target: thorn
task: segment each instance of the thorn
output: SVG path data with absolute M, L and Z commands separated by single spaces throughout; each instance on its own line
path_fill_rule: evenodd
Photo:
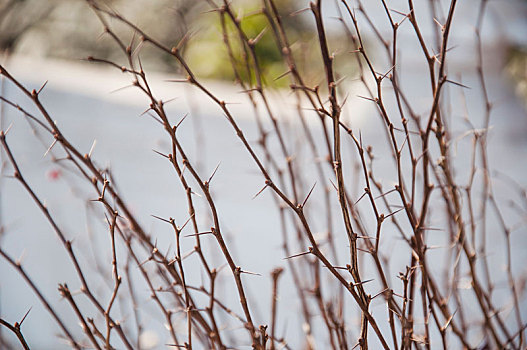
M 159 117 L 154 114 L 150 112 L 148 112 L 147 115 L 157 122 L 164 127 L 165 126 L 163 121 L 160 119 L 159 118 Z
M 357 247 L 357 250 L 367 253 L 371 254 L 372 252 L 369 250 L 364 249 Z
M 374 279 L 368 279 L 370 280 L 365 280 L 357 283 L 353 283 L 351 284 L 355 287 L 361 285 L 363 285 L 372 281 L 374 281 Z
M 344 76 L 342 77 L 335 82 L 334 83 L 335 86 L 337 86 L 346 79 L 347 79 L 347 76 Z
M 5 129 L 5 133 L 4 131 L 3 133 L 4 138 L 10 130 L 13 125 L 13 123 L 10 123 L 10 124 L 6 130 Z
M 172 246 L 172 245 L 171 243 L 168 247 L 168 248 L 164 256 L 164 260 L 167 260 L 168 255 Z
M 433 18 L 434 22 L 441 28 L 442 31 L 444 28 L 444 26 L 435 18 Z
M 416 131 L 408 130 L 408 135 L 409 134 L 416 135 L 420 135 L 420 133 Z M 400 132 L 405 133 L 407 132 L 406 130 L 398 128 L 394 126 L 393 129 Z
M 297 10 L 291 13 L 290 14 L 289 16 L 293 17 L 298 15 L 306 11 L 308 11 L 311 9 L 309 8 L 302 8 L 304 9 Z
M 468 89 L 472 89 L 470 87 L 460 83 L 447 79 L 444 81 L 461 87 Z
M 161 156 L 166 158 L 169 159 L 169 156 L 162 153 L 156 150 L 152 149 L 152 151 L 160 155 Z
M 374 299 L 385 292 L 389 290 L 389 288 L 386 288 L 382 290 L 376 294 L 372 297 L 371 298 L 372 301 Z
M 284 260 L 293 259 L 291 258 L 299 257 L 304 255 L 311 254 L 311 253 L 312 252 L 308 251 L 306 252 L 305 252 L 297 254 L 284 258 L 282 259 Z
M 377 199 L 383 197 L 391 193 L 396 191 L 396 189 L 392 189 L 374 198 L 375 201 Z
M 186 118 L 188 115 L 188 114 L 189 113 L 185 114 L 177 124 L 176 123 L 175 129 L 177 129 L 182 123 Z
M 192 214 L 185 222 L 182 226 L 180 229 L 179 227 L 179 231 L 182 231 L 194 216 L 196 214 Z
M 56 138 L 48 148 L 44 154 L 43 157 L 44 159 L 46 156 L 51 150 L 57 142 L 57 140 Z
M 388 307 L 389 310 L 395 314 L 400 318 L 401 318 L 401 317 L 400 313 L 390 307 Z
M 165 222 L 171 224 L 171 221 L 155 215 L 151 214 L 151 216 L 157 219 Z
M 186 168 L 186 163 L 183 163 L 183 167 L 181 169 L 181 175 L 179 177 L 180 181 L 182 179 L 185 171 L 186 171 L 187 167 Z
M 144 44 L 144 41 L 140 41 L 132 52 L 131 55 L 133 57 L 137 56 L 139 51 L 141 50 Z M 134 35 L 135 37 L 135 33 L 134 31 Z
M 367 239 L 376 240 L 377 238 L 365 235 L 360 235 L 362 236 L 357 236 L 357 238 L 362 239 Z
M 346 94 L 341 104 L 341 109 L 342 109 L 348 100 L 349 94 L 350 93 L 346 93 Z
M 403 20 L 401 20 L 398 24 L 398 26 L 400 26 L 410 17 L 409 15 L 405 17 L 404 16 Z
M 398 152 L 399 156 L 401 154 L 403 149 L 405 145 L 408 140 L 408 135 L 406 135 L 404 140 L 399 149 Z
M 394 65 L 383 75 L 381 75 L 383 76 L 379 79 L 382 80 L 395 68 L 395 65 Z
M 363 143 L 362 136 L 362 132 L 363 131 L 359 130 L 359 144 L 361 149 L 363 149 Z
M 458 47 L 458 45 L 453 45 L 453 46 L 446 49 L 445 52 L 448 52 Z
M 287 70 L 287 71 L 281 74 L 277 77 L 272 80 L 275 81 L 276 81 L 282 78 L 291 73 L 291 70 Z
M 253 198 L 253 200 L 263 192 L 269 185 L 268 184 L 265 184 L 265 186 L 253 196 L 252 200 Z
M 19 327 L 22 326 L 23 323 L 26 318 L 32 309 L 32 307 L 30 307 L 19 323 Z
M 217 166 L 215 168 L 213 172 L 207 181 L 208 185 L 209 184 L 216 173 L 221 163 L 220 161 Z
M 47 84 L 48 82 L 48 81 L 47 79 L 37 92 L 36 94 L 39 95 L 40 93 L 44 88 Z
M 253 272 L 240 270 L 240 273 L 243 273 L 251 275 L 261 276 L 261 274 Z
M 212 234 L 214 232 L 210 231 L 204 231 L 206 232 L 202 232 L 191 234 L 186 235 L 183 237 L 199 236 L 208 234 Z
M 219 12 L 223 11 L 219 8 L 215 8 L 215 9 L 199 12 L 202 14 L 209 13 L 217 12 Z
M 178 99 L 178 97 L 174 97 L 165 101 L 163 101 L 164 106 L 165 105 Z
M 253 39 L 249 39 L 249 45 L 255 45 L 262 37 L 266 32 L 267 32 L 268 28 L 267 26 L 262 29 L 262 31 Z
M 309 198 L 313 191 L 316 185 L 316 181 L 310 190 L 308 194 L 304 200 L 301 206 L 302 207 L 304 207 Z
M 259 91 L 259 89 L 257 88 L 250 88 L 252 89 L 248 89 L 239 91 L 239 93 L 249 93 L 257 91 Z
M 189 257 L 190 256 L 197 251 L 194 249 L 191 250 L 187 253 L 182 256 L 181 259 L 182 261 Z
M 408 298 L 406 298 L 402 295 L 392 292 L 392 294 L 404 300 L 413 301 L 412 299 Z
M 137 57 L 140 70 L 140 71 L 144 78 L 144 73 L 142 63 L 141 57 L 139 56 Z
M 408 16 L 408 14 L 402 12 L 394 9 L 391 9 L 389 10 L 403 16 Z
M 148 108 L 143 112 L 138 116 L 140 117 L 148 113 L 148 112 L 152 110 L 152 108 L 148 107 L 150 108 Z
M 337 187 L 332 180 L 333 179 L 329 179 L 329 181 L 332 185 L 334 189 L 338 192 L 338 188 Z
M 95 138 L 90 149 L 89 154 L 88 152 L 88 157 L 91 158 L 91 156 L 96 145 L 97 141 Z
M 123 87 L 118 88 L 114 90 L 110 91 L 110 94 L 112 94 L 128 88 L 136 86 L 133 84 L 129 84 L 131 85 L 127 85 Z
M 153 260 L 152 257 L 149 257 L 149 258 L 138 265 L 138 267 L 142 267 L 143 265 L 152 260 Z
M 191 194 L 195 195 L 201 198 L 203 196 L 193 191 L 191 191 Z
M 220 266 L 220 267 L 216 269 L 217 274 L 218 273 L 227 266 L 229 265 L 226 263 L 224 263 L 224 264 Z
M 444 231 L 444 229 L 431 227 L 422 227 L 421 230 L 437 231 Z
M 172 48 L 172 51 L 174 54 L 178 52 L 186 41 L 188 40 L 191 35 L 191 34 L 188 30 L 185 34 L 175 47 Z
M 447 329 L 451 322 L 454 316 L 457 312 L 457 308 L 454 312 L 449 318 L 445 324 L 442 328 L 442 331 L 445 331 Z
M 25 248 L 24 249 L 21 254 L 19 258 L 16 260 L 16 264 L 19 266 L 21 266 L 22 262 L 23 261 L 25 257 L 27 252 Z
M 348 268 L 347 267 L 339 266 L 333 266 L 331 267 L 335 269 L 348 270 Z M 328 266 L 324 265 L 322 265 L 322 267 L 326 268 L 330 268 Z
M 371 101 L 375 102 L 376 104 L 377 102 L 377 100 L 373 98 L 365 97 L 366 96 L 357 95 L 357 97 Z
M 389 214 L 384 217 L 385 219 L 391 216 L 396 214 L 404 209 L 405 208 L 401 208 Z
M 356 206 L 361 199 L 365 197 L 364 196 L 368 193 L 366 192 L 364 192 L 357 200 L 353 205 L 354 206 Z

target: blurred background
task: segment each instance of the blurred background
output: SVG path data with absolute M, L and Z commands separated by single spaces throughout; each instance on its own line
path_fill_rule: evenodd
M 118 59 L 119 52 L 115 45 L 103 35 L 100 23 L 83 1 L 57 0 L 1 0 L 0 5 L 0 51 L 4 54 L 20 54 L 37 58 L 57 58 L 69 60 L 77 60 L 91 56 L 106 59 Z M 223 43 L 218 38 L 221 32 L 220 20 L 210 10 L 210 5 L 205 1 L 179 0 L 161 0 L 150 2 L 147 7 L 141 0 L 110 0 L 105 2 L 164 44 L 170 45 L 188 36 L 183 46 L 189 59 L 200 76 L 224 79 L 233 79 L 230 69 L 225 69 L 229 62 Z M 484 44 L 488 47 L 499 44 L 499 49 L 489 53 L 488 60 L 498 56 L 507 80 L 514 85 L 516 93 L 525 100 L 527 96 L 526 68 L 526 0 L 505 0 L 497 2 L 491 1 L 485 26 Z M 308 16 L 296 14 L 298 10 L 307 9 L 309 1 L 304 0 L 283 0 L 278 2 L 279 12 L 293 16 L 283 16 L 291 40 L 306 58 L 300 61 L 309 65 L 315 58 L 317 43 L 307 30 L 314 27 Z M 256 14 L 260 6 L 258 2 L 247 0 L 239 0 L 235 2 L 243 19 L 243 28 L 253 38 L 265 28 L 264 17 Z M 276 76 L 283 72 L 280 55 L 275 46 L 271 35 L 264 35 L 257 48 L 265 71 Z M 467 10 L 463 13 L 457 13 L 456 22 L 466 25 L 466 30 L 454 31 L 453 36 L 473 39 L 475 10 L 479 5 L 478 1 L 472 0 L 461 6 Z M 176 71 L 180 68 L 168 57 L 146 50 L 141 55 L 147 67 L 154 67 L 156 71 Z M 338 14 L 336 1 L 324 1 L 329 20 L 328 27 L 336 29 L 341 25 L 335 19 Z M 344 43 L 342 30 L 334 30 L 331 41 Z M 381 22 L 383 14 L 376 11 L 368 11 L 374 22 Z M 393 1 L 389 3 L 395 9 L 405 7 L 405 1 Z M 366 10 L 375 8 L 377 4 L 365 2 Z M 117 27 L 117 34 L 127 33 L 127 29 Z M 426 23 L 425 30 L 431 31 L 433 23 Z M 210 55 L 201 54 L 203 46 Z M 417 4 L 418 8 L 427 4 Z M 319 73 L 315 70 L 313 77 Z

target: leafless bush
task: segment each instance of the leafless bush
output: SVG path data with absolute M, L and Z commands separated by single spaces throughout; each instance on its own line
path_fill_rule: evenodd
M 328 44 L 328 34 L 320 0 L 292 15 L 311 16 L 320 58 L 315 64 L 325 70 L 320 85 L 309 85 L 305 77 L 310 67 L 298 64 L 301 54 L 288 39 L 287 28 L 273 0 L 261 0 L 258 14 L 267 20 L 267 31 L 250 38 L 242 28 L 243 19 L 231 2 L 207 1 L 211 13 L 221 21 L 225 48 L 230 58 L 234 75 L 252 110 L 259 135 L 257 144 L 248 139 L 229 103 L 196 76 L 181 50 L 188 36 L 170 48 L 102 2 L 86 0 L 108 35 L 122 52 L 122 62 L 90 57 L 87 61 L 109 65 L 129 75 L 133 85 L 151 101 L 145 112 L 163 129 L 170 144 L 170 152 L 156 152 L 172 165 L 175 181 L 183 189 L 188 215 L 186 221 L 155 217 L 173 229 L 173 247 L 160 246 L 126 204 L 108 169 L 99 166 L 90 153 L 84 154 L 56 123 L 41 99 L 42 89 L 31 91 L 1 66 L 0 73 L 34 104 L 35 114 L 2 95 L 3 104 L 16 108 L 42 135 L 53 138 L 48 151 L 64 154 L 54 161 L 75 170 L 94 190 L 94 202 L 100 204 L 109 234 L 111 261 L 99 260 L 104 287 L 95 286 L 89 274 L 94 274 L 79 256 L 83 248 L 72 241 L 26 177 L 10 146 L 8 128 L 0 132 L 5 173 L 25 189 L 50 224 L 70 258 L 79 279 L 59 284 L 58 290 L 77 317 L 84 335 L 78 335 L 33 281 L 30 272 L 1 246 L 0 254 L 24 279 L 57 323 L 72 348 L 140 348 L 146 310 L 136 296 L 138 284 L 147 288 L 157 308 L 156 317 L 164 319 L 172 347 L 218 349 L 246 347 L 257 349 L 298 348 L 366 349 L 455 348 L 524 348 L 524 276 L 513 267 L 513 231 L 524 228 L 526 191 L 516 191 L 523 217 L 516 226 L 495 189 L 486 149 L 493 105 L 487 90 L 481 34 L 487 1 L 481 1 L 475 26 L 476 74 L 483 99 L 482 118 L 466 118 L 465 149 L 454 151 L 458 141 L 450 128 L 452 108 L 447 92 L 464 96 L 465 85 L 448 71 L 449 41 L 456 18 L 457 0 L 450 1 L 443 16 L 438 3 L 430 1 L 431 16 L 438 22 L 432 40 L 424 35 L 419 21 L 424 17 L 410 0 L 403 9 L 394 10 L 383 0 L 377 5 L 385 14 L 385 23 L 375 23 L 362 2 L 338 2 L 340 27 L 352 51 L 334 54 Z M 216 169 L 208 175 L 199 169 L 180 137 L 184 118 L 174 122 L 163 101 L 156 97 L 141 63 L 141 52 L 147 47 L 172 58 L 186 74 L 173 82 L 191 85 L 216 104 L 261 175 L 262 186 L 255 196 L 272 191 L 280 221 L 285 264 L 271 271 L 271 290 L 248 293 L 249 272 L 236 262 L 213 191 Z M 430 90 L 425 109 L 404 88 L 404 72 L 400 67 L 399 33 L 403 29 L 412 33 L 418 55 L 429 74 L 423 78 Z M 303 340 L 289 338 L 281 315 L 293 313 L 288 305 L 280 304 L 280 283 L 285 277 L 293 281 L 299 306 L 296 328 L 303 329 Z M 290 130 L 274 102 L 272 78 L 289 79 L 299 131 Z M 265 76 L 256 48 L 263 35 L 271 35 L 283 59 L 284 73 L 281 77 Z M 356 98 L 373 105 L 379 117 L 375 133 L 367 137 L 354 127 L 354 110 L 346 107 Z M 353 60 L 364 96 L 347 94 L 355 85 L 347 83 L 344 76 L 354 74 L 336 70 L 335 60 Z M 226 264 L 230 278 L 220 279 L 221 265 L 213 263 L 212 253 L 203 242 L 212 237 Z M 501 262 L 488 262 L 489 242 L 502 241 L 506 251 Z M 12 325 L 2 319 L 2 324 L 17 335 L 23 347 L 28 348 L 19 323 Z M 271 300 L 269 314 L 257 317 L 252 310 L 264 299 Z M 134 317 L 123 322 L 116 305 L 133 310 Z M 189 271 L 205 274 L 202 285 L 191 284 Z M 115 34 L 113 25 L 128 27 L 131 39 Z M 239 305 L 233 305 L 217 288 L 236 295 Z M 194 237 L 194 247 L 185 254 L 182 241 Z M 366 40 L 381 43 L 377 51 Z M 130 276 L 137 269 L 142 281 Z M 236 330 L 224 328 L 235 323 L 240 327 Z M 379 27 L 388 25 L 390 36 Z M 505 263 L 504 272 L 494 265 Z M 261 220 L 268 220 L 267 213 L 261 213 Z M 460 165 L 457 154 L 465 154 Z M 464 46 L 455 50 L 473 50 Z

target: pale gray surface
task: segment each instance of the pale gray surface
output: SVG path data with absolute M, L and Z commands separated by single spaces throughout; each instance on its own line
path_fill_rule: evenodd
M 170 245 L 172 235 L 166 226 L 148 215 L 174 216 L 180 223 L 186 220 L 185 201 L 173 171 L 164 159 L 154 154 L 150 149 L 167 150 L 165 136 L 156 123 L 146 117 L 138 117 L 142 108 L 96 100 L 78 93 L 47 89 L 42 99 L 62 129 L 81 150 L 88 152 L 95 137 L 97 141 L 93 156 L 99 164 L 111 166 L 121 192 L 144 226 L 157 237 L 160 248 Z M 262 178 L 223 117 L 212 110 L 198 117 L 203 128 L 201 138 L 196 139 L 192 114 L 184 123 L 179 134 L 192 159 L 203 161 L 200 168 L 204 176 L 212 171 L 217 163 L 222 162 L 213 182 L 213 189 L 229 244 L 239 265 L 248 270 L 260 273 L 265 277 L 249 276 L 245 278 L 252 295 L 258 295 L 260 316 L 267 319 L 270 285 L 267 276 L 271 269 L 284 263 L 276 211 L 268 193 L 263 194 L 255 200 L 250 199 L 262 187 Z M 2 216 L 6 231 L 2 241 L 3 247 L 16 257 L 24 254 L 23 265 L 52 303 L 65 312 L 66 318 L 78 332 L 77 322 L 56 291 L 57 283 L 67 282 L 73 291 L 79 288 L 78 280 L 67 261 L 66 254 L 46 221 L 21 187 L 12 179 L 2 179 Z M 56 168 L 48 158 L 42 158 L 46 148 L 33 138 L 27 123 L 9 108 L 6 120 L 13 123 L 8 140 L 28 181 L 47 204 L 69 238 L 74 239 L 74 247 L 86 246 L 91 239 L 95 247 L 108 248 L 108 237 L 102 225 L 94 224 L 95 237 L 87 238 L 85 210 L 82 200 L 91 199 L 93 195 L 86 186 L 72 194 L 79 183 L 74 176 L 65 172 L 64 179 L 50 182 L 45 173 Z M 524 159 L 526 153 L 525 115 L 519 104 L 498 75 L 488 79 L 492 100 L 500 101 L 493 114 L 489 150 L 491 165 L 525 185 L 527 169 Z M 29 343 L 38 344 L 37 348 L 56 348 L 56 326 L 16 273 L 2 261 L 0 297 L 2 316 L 9 320 L 16 321 L 32 306 L 32 311 L 23 325 Z M 379 137 L 379 117 L 371 111 L 352 124 L 361 130 L 364 143 L 373 145 L 377 155 L 382 153 L 384 139 Z M 516 273 L 522 271 L 526 256 L 524 227 L 512 235 L 515 253 L 514 266 Z M 490 250 L 499 272 L 503 263 L 501 235 L 490 227 Z M 407 264 L 405 253 L 399 260 L 396 253 L 401 242 L 387 238 L 386 244 L 393 245 L 391 266 L 393 276 Z M 391 164 L 381 158 L 376 164 L 377 173 L 387 185 L 394 180 Z M 281 305 L 295 304 L 295 292 L 284 278 L 281 290 Z M 249 140 L 256 140 L 254 124 L 243 116 L 240 121 Z M 454 135 L 462 135 L 466 129 L 458 113 L 452 113 Z M 457 155 L 460 177 L 469 171 L 463 165 L 469 158 L 469 152 L 461 151 Z M 469 108 L 475 125 L 480 125 L 480 109 L 475 101 Z M 497 195 L 502 200 L 512 192 L 497 184 Z M 8 96 L 17 102 L 24 99 L 8 85 Z M 172 108 L 173 120 L 177 120 L 185 112 Z M 465 149 L 471 139 L 465 138 L 460 141 L 459 150 Z M 290 327 L 286 329 L 294 345 L 294 332 L 300 332 Z M 468 76 L 462 81 L 469 86 L 474 82 L 475 77 Z M 158 321 L 147 322 L 155 330 L 162 326 Z M 477 94 L 477 89 L 466 91 L 469 101 L 473 101 L 470 94 Z M 230 299 L 235 310 L 239 311 L 234 294 Z M 294 321 L 295 315 L 282 315 L 289 323 Z M 191 280 L 199 285 L 200 276 L 192 276 Z M 415 92 L 408 86 L 413 96 L 420 92 L 416 83 Z M 106 249 L 101 255 L 109 261 L 109 253 Z M 203 200 L 196 197 L 197 205 L 204 205 Z M 224 261 L 217 255 L 217 267 Z M 190 240 L 184 251 L 193 247 Z M 441 217 L 432 218 L 431 226 Z

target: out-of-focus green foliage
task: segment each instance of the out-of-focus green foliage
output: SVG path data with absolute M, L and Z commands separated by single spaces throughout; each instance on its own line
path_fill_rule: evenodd
M 227 39 L 231 46 L 236 68 L 244 81 L 249 80 L 249 74 L 246 68 L 246 52 L 234 23 L 228 14 L 224 14 L 224 28 L 220 16 L 216 11 L 200 18 L 197 25 L 199 30 L 188 44 L 186 56 L 188 60 L 201 75 L 207 77 L 233 80 L 235 76 L 227 48 L 222 39 L 225 30 Z M 284 73 L 287 69 L 283 62 L 282 55 L 269 28 L 268 21 L 261 9 L 261 1 L 243 1 L 232 4 L 232 8 L 236 9 L 236 15 L 240 22 L 240 26 L 248 39 L 259 38 L 255 46 L 255 50 L 264 79 L 264 84 L 269 84 L 277 77 Z M 308 26 L 301 18 L 288 16 L 297 9 L 295 0 L 285 0 L 277 3 L 290 38 L 293 42 L 305 40 L 302 34 Z M 277 84 L 282 85 L 288 82 L 284 79 Z M 251 74 L 250 78 L 254 80 L 254 74 Z
M 517 48 L 510 51 L 506 68 L 508 74 L 511 78 L 515 84 L 515 89 L 517 94 L 521 97 L 523 101 L 525 106 L 527 107 L 527 51 L 524 49 L 519 49 Z
M 236 68 L 242 80 L 246 82 L 255 80 L 253 66 L 248 73 L 246 61 L 246 52 L 234 23 L 228 14 L 224 14 L 224 28 L 221 23 L 220 14 L 214 11 L 197 19 L 196 28 L 199 28 L 187 45 L 186 54 L 187 61 L 191 63 L 193 68 L 199 75 L 212 78 L 234 80 L 235 76 L 227 48 L 222 39 L 224 31 L 231 46 Z M 267 19 L 262 10 L 260 1 L 246 1 L 233 1 L 230 7 L 237 11 L 236 18 L 240 20 L 240 25 L 248 39 L 258 38 L 255 48 L 259 66 L 263 76 L 263 84 L 267 86 L 283 87 L 288 85 L 291 81 L 286 77 L 279 79 L 288 70 Z M 308 85 L 317 85 L 323 83 L 320 79 L 324 78 L 324 70 L 320 60 L 320 49 L 317 39 L 313 34 L 314 19 L 310 11 L 302 11 L 298 14 L 299 2 L 294 0 L 283 0 L 275 2 L 277 6 L 298 68 Z M 328 38 L 331 47 L 337 49 L 338 53 L 346 53 L 354 48 L 346 46 L 341 48 L 342 44 L 349 45 L 349 40 L 342 40 L 329 31 Z M 341 60 L 338 56 L 335 62 L 338 66 L 351 65 L 352 59 Z

